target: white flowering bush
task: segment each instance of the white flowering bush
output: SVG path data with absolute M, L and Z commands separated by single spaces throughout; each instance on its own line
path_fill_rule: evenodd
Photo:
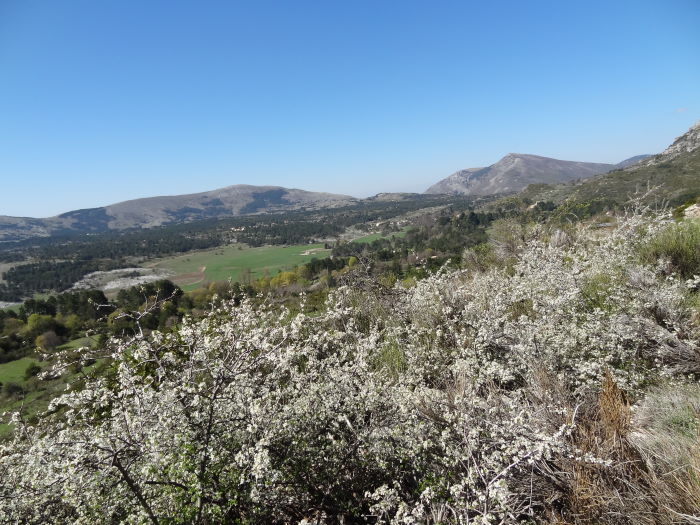
M 579 521 L 583 473 L 602 488 L 606 472 L 621 476 L 632 454 L 626 440 L 630 399 L 642 399 L 648 386 L 673 379 L 681 383 L 700 373 L 696 325 L 688 308 L 688 294 L 694 293 L 684 279 L 665 272 L 662 264 L 639 261 L 637 248 L 656 235 L 658 221 L 631 216 L 608 234 L 586 229 L 549 235 L 544 229 L 508 252 L 514 263 L 484 271 L 443 271 L 408 288 L 344 287 L 332 292 L 322 315 L 310 316 L 267 304 L 226 304 L 199 321 L 187 320 L 177 332 L 112 342 L 109 372 L 57 398 L 39 424 L 31 427 L 15 416 L 15 439 L 0 449 L 0 521 L 16 523 L 447 523 L 486 524 Z M 600 503 L 589 523 L 646 523 Z M 643 459 L 637 459 L 639 477 L 648 472 Z M 654 506 L 644 517 L 664 515 Z

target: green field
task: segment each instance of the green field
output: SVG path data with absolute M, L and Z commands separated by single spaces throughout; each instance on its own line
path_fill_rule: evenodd
M 368 235 L 358 238 L 352 240 L 352 242 L 361 243 L 370 243 L 376 240 L 384 238 L 390 238 L 394 237 L 401 238 L 405 236 L 408 228 L 405 228 L 404 230 L 388 234 L 376 233 Z
M 28 367 L 33 364 L 40 364 L 34 359 L 29 357 L 25 357 L 14 361 L 0 364 L 0 382 L 3 386 L 9 383 L 15 383 L 22 386 L 26 385 L 25 373 Z M 3 392 L 0 396 L 0 413 L 7 411 L 17 410 L 26 403 L 31 403 L 38 397 L 38 393 L 33 392 L 26 396 L 20 396 L 20 399 L 6 398 Z M 0 440 L 8 436 L 12 427 L 0 418 Z
M 3 384 L 11 382 L 21 384 L 25 382 L 24 375 L 27 368 L 32 364 L 38 363 L 35 359 L 28 357 L 9 362 L 0 364 L 0 382 Z
M 83 347 L 94 347 L 98 341 L 98 337 L 94 336 L 87 336 L 81 338 L 70 341 L 60 346 L 59 349 L 69 349 L 74 350 Z
M 91 365 L 84 367 L 79 371 L 67 371 L 59 377 L 51 379 L 40 379 L 36 377 L 26 380 L 25 375 L 26 369 L 32 364 L 37 364 L 43 367 L 51 366 L 50 362 L 39 362 L 29 356 L 10 362 L 0 364 L 0 381 L 5 385 L 9 383 L 15 383 L 23 387 L 26 391 L 13 395 L 9 395 L 3 390 L 0 394 L 0 442 L 11 435 L 12 426 L 7 423 L 9 412 L 21 410 L 26 418 L 32 419 L 47 409 L 51 400 L 65 392 L 67 385 L 71 384 L 92 373 L 105 364 L 103 360 L 99 360 Z
M 169 279 L 185 290 L 193 290 L 205 283 L 230 279 L 240 282 L 243 270 L 250 270 L 253 278 L 262 277 L 266 272 L 272 277 L 282 270 L 290 269 L 297 265 L 303 264 L 315 258 L 322 258 L 330 255 L 330 250 L 324 248 L 323 243 L 291 246 L 267 246 L 254 248 L 231 246 L 203 251 L 157 260 L 147 266 L 169 270 L 174 275 Z

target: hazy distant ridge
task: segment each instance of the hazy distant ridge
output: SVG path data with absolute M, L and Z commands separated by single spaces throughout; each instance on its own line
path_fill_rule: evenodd
M 71 211 L 58 216 L 44 219 L 0 216 L 0 241 L 17 240 L 35 236 L 43 236 L 64 232 L 94 232 L 135 228 L 148 228 L 162 225 L 196 221 L 202 219 L 281 211 L 335 207 L 354 203 L 358 200 L 350 196 L 285 188 L 277 186 L 234 185 L 216 190 L 193 194 L 144 198 L 121 202 L 103 207 Z

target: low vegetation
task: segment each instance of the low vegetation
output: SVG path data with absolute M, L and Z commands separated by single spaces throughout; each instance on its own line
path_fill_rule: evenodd
M 699 273 L 700 263 L 700 221 L 685 221 L 677 224 L 670 224 L 661 231 L 642 248 L 643 257 L 648 262 L 659 262 L 667 264 L 669 271 L 675 272 L 685 279 L 690 279 Z
M 680 206 L 689 199 L 697 197 L 700 192 L 700 178 L 698 174 L 700 167 L 700 148 L 653 165 L 645 166 L 632 170 L 615 170 L 607 174 L 576 183 L 558 186 L 539 185 L 528 192 L 533 199 L 540 201 L 552 200 L 560 204 L 566 200 L 573 204 L 584 205 L 597 202 L 608 208 L 621 207 L 636 193 L 647 188 L 659 188 L 659 191 L 651 192 L 645 200 L 651 205 L 662 206 L 666 204 L 673 206 Z
M 275 301 L 241 295 L 167 331 L 140 332 L 94 351 L 68 352 L 42 377 L 48 380 L 77 363 L 103 359 L 109 364 L 101 375 L 88 376 L 52 402 L 47 414 L 30 424 L 17 412 L 14 438 L 0 450 L 0 519 L 7 522 L 140 523 L 440 523 L 658 524 L 697 523 L 700 502 L 697 380 L 700 374 L 699 268 L 691 247 L 695 225 L 674 226 L 657 217 L 620 217 L 611 231 L 577 225 L 564 228 L 534 224 L 505 229 L 491 223 L 491 239 L 465 252 L 458 263 L 420 279 L 386 282 L 357 261 L 346 266 L 353 285 L 332 289 L 322 305 L 309 314 L 303 302 L 291 310 Z

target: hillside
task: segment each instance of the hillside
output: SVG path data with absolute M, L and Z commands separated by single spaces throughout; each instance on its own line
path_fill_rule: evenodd
M 647 159 L 653 156 L 648 154 L 641 155 L 637 155 L 624 160 L 620 162 L 616 165 L 616 169 L 623 169 L 640 163 L 646 159 Z
M 621 169 L 571 185 L 566 185 L 550 188 L 546 188 L 532 192 L 528 190 L 528 196 L 534 200 L 551 200 L 555 202 L 569 201 L 574 202 L 586 202 L 599 199 L 620 203 L 624 203 L 633 195 L 648 188 L 659 188 L 650 198 L 668 202 L 672 205 L 680 205 L 700 194 L 700 121 L 679 137 L 662 153 L 645 159 L 628 167 Z
M 434 194 L 452 194 L 485 195 L 516 192 L 523 190 L 530 184 L 540 183 L 553 184 L 591 177 L 614 169 L 617 165 L 596 163 L 567 161 L 527 154 L 510 153 L 491 166 L 483 168 L 471 168 L 458 171 L 428 188 L 425 193 Z
M 125 201 L 103 207 L 71 211 L 54 217 L 42 219 L 0 216 L 0 241 L 20 240 L 32 237 L 71 232 L 99 232 L 137 228 L 149 228 L 162 225 L 183 223 L 210 218 L 232 217 L 240 215 L 283 211 L 320 209 L 351 204 L 358 200 L 350 196 L 315 192 L 271 186 L 234 185 L 216 190 L 193 194 L 170 196 L 162 196 Z
M 69 382 L 41 417 L 28 418 L 20 412 L 12 421 L 17 431 L 0 449 L 0 519 L 6 523 L 147 523 L 252 525 L 262 523 L 530 524 L 665 525 L 698 522 L 700 445 L 698 441 L 700 302 L 698 287 L 700 223 L 667 224 L 664 217 L 621 217 L 610 231 L 585 225 L 532 224 L 491 230 L 489 263 L 484 265 L 485 250 L 466 252 L 462 267 L 440 271 L 405 286 L 387 286 L 368 278 L 361 263 L 348 276 L 351 284 L 330 291 L 316 310 L 282 308 L 275 298 L 235 297 L 172 326 L 171 330 L 111 341 L 107 346 L 62 352 L 43 375 L 25 381 L 43 382 L 97 361 L 101 373 L 87 371 Z M 127 298 L 138 309 L 144 297 L 136 290 Z

